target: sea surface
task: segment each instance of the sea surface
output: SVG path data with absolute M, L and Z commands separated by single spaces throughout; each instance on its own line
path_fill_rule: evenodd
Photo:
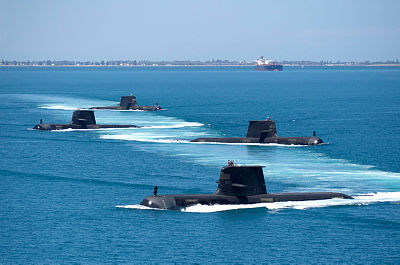
M 258 72 L 249 67 L 101 68 L 47 68 L 0 68 L 0 264 L 117 263 L 157 264 L 163 263 L 306 264 L 328 263 L 379 264 L 400 264 L 400 68 L 370 67 L 286 68 L 281 72 Z M 234 160 L 239 164 L 263 165 L 267 188 L 271 192 L 336 191 L 352 195 L 354 200 L 337 199 L 316 201 L 227 206 L 192 206 L 183 211 L 151 210 L 138 206 L 141 200 L 152 193 L 155 184 L 161 194 L 214 193 L 220 170 L 229 160 Z M 118 104 L 120 97 L 134 92 L 140 105 L 153 105 L 158 102 L 166 110 L 155 112 L 96 110 L 97 123 L 133 124 L 145 127 L 136 129 L 38 131 L 30 129 L 42 119 L 46 123 L 69 123 L 74 109 Z M 311 136 L 314 130 L 327 144 L 316 146 L 298 146 L 189 143 L 193 138 L 219 136 L 245 136 L 249 120 L 266 119 L 275 119 L 279 136 Z

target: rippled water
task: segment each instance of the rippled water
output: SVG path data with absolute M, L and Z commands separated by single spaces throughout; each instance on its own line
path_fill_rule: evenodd
M 282 72 L 261 73 L 248 68 L 147 68 L 141 69 L 113 68 L 0 68 L 0 151 L 1 201 L 1 263 L 103 263 L 107 262 L 152 263 L 268 263 L 399 263 L 400 167 L 398 162 L 400 146 L 400 70 L 396 68 L 289 68 Z M 228 206 L 192 206 L 181 212 L 152 210 L 139 205 L 140 200 L 151 194 L 154 185 L 159 186 L 159 194 L 211 193 L 215 191 L 220 169 L 230 158 L 241 164 L 263 164 L 268 192 L 336 191 L 355 196 L 353 201 L 340 199 L 306 202 L 291 202 Z M 156 112 L 99 110 L 95 112 L 97 123 L 134 124 L 144 127 L 128 129 L 40 131 L 30 130 L 41 118 L 46 123 L 69 123 L 73 109 L 117 105 L 121 96 L 134 92 L 140 105 L 151 105 L 158 101 L 166 110 Z M 204 137 L 245 136 L 248 120 L 263 119 L 267 116 L 275 119 L 279 136 L 310 136 L 314 130 L 327 144 L 316 146 L 301 146 L 189 143 L 192 138 Z

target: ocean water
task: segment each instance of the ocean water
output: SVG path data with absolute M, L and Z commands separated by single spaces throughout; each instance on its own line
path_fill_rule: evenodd
M 218 68 L 0 68 L 0 264 L 53 263 L 233 263 L 237 264 L 274 263 L 346 263 L 369 264 L 374 263 L 399 264 L 400 255 L 400 68 L 351 67 L 341 68 L 287 68 L 282 72 L 258 72 L 246 67 Z M 337 191 L 354 196 L 355 200 L 332 200 L 227 206 L 192 206 L 183 211 L 150 210 L 139 206 L 140 200 L 153 193 L 153 186 L 158 185 L 160 194 L 211 193 L 215 191 L 220 169 L 230 159 L 238 163 L 263 165 L 268 192 Z M 167 110 L 155 112 L 99 110 L 95 112 L 97 123 L 134 124 L 146 127 L 135 129 L 36 131 L 30 129 L 42 119 L 44 123 L 69 123 L 73 109 L 118 104 L 120 96 L 133 92 L 141 105 L 152 105 L 157 102 Z M 279 136 L 311 136 L 314 130 L 327 144 L 317 146 L 244 145 L 189 143 L 191 139 L 210 136 L 245 136 L 249 120 L 264 119 L 268 116 L 276 121 Z

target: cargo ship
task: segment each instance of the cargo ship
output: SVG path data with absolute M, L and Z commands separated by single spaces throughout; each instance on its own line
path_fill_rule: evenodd
M 264 71 L 281 71 L 283 70 L 283 66 L 274 62 L 273 61 L 268 59 L 264 59 L 262 55 L 260 58 L 261 59 L 255 60 L 255 70 Z

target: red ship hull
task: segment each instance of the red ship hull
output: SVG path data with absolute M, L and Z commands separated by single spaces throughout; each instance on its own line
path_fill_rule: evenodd
M 276 64 L 273 64 L 269 65 L 257 65 L 255 66 L 255 70 L 262 71 L 281 71 L 283 70 L 283 66 L 281 65 Z

